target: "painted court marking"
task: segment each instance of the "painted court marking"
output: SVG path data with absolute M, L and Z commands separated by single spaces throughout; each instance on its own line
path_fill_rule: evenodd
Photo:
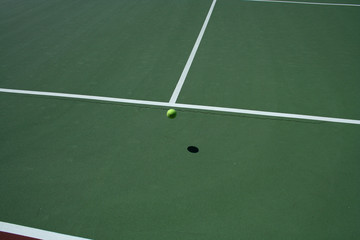
M 68 235 L 53 232 L 32 228 L 23 226 L 9 223 L 3 222 L 0 221 L 0 231 L 13 234 L 32 238 L 44 240 L 91 240 L 89 239 L 82 238 L 80 237 L 76 237 Z M 21 239 L 20 236 L 19 239 Z
M 178 97 L 180 92 L 188 73 L 201 41 L 209 21 L 212 13 L 215 6 L 216 0 L 213 0 L 212 4 L 200 32 L 193 48 L 183 71 L 181 75 L 174 91 L 169 102 L 170 103 L 175 103 Z
M 277 3 L 281 3 L 296 4 L 313 5 L 317 5 L 334 6 L 343 6 L 356 7 L 360 7 L 360 4 L 355 4 L 337 3 L 325 3 L 311 2 L 307 2 L 289 1 L 271 0 L 247 0 L 245 1 L 256 2 L 262 2 Z
M 296 119 L 317 121 L 350 124 L 355 124 L 360 125 L 360 120 L 337 118 L 326 117 L 307 115 L 295 114 L 274 112 L 262 111 L 243 109 L 229 108 L 209 106 L 188 104 L 172 103 L 152 101 L 139 100 L 119 98 L 96 96 L 73 94 L 61 93 L 49 92 L 35 91 L 12 89 L 8 89 L 0 88 L 0 92 L 7 93 L 32 95 L 43 96 L 56 97 L 76 99 L 80 99 L 100 101 L 122 103 L 156 106 L 169 107 L 200 110 L 209 111 L 222 112 L 233 113 L 262 116 L 282 118 Z

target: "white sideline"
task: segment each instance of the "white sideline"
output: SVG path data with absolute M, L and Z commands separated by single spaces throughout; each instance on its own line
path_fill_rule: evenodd
M 201 41 L 209 21 L 212 13 L 215 6 L 216 0 L 213 0 L 212 4 L 205 20 L 201 30 L 196 41 L 191 53 L 181 75 L 174 91 L 169 102 L 171 103 L 175 103 L 178 97 L 185 80 L 190 68 L 196 53 Z
M 156 106 L 169 107 L 200 110 L 243 114 L 263 116 L 272 117 L 283 118 L 296 119 L 329 122 L 341 123 L 348 124 L 355 124 L 360 125 L 360 120 L 337 118 L 306 115 L 274 112 L 243 109 L 229 108 L 209 106 L 188 104 L 172 103 L 152 101 L 139 100 L 119 98 L 106 97 L 85 95 L 74 94 L 60 93 L 51 92 L 33 91 L 26 90 L 10 89 L 0 88 L 0 92 L 18 94 L 22 94 L 42 96 L 58 97 L 65 98 L 80 99 L 100 101 L 110 102 L 125 103 Z
M 354 4 L 332 3 L 328 3 L 310 2 L 305 2 L 293 1 L 289 1 L 271 0 L 246 0 L 244 1 L 257 2 L 266 2 L 281 3 L 296 4 L 313 5 L 317 5 L 334 6 L 345 6 L 356 7 L 360 7 L 360 4 Z
M 80 237 L 76 237 L 68 235 L 53 232 L 32 228 L 19 225 L 2 222 L 0 220 L 0 231 L 8 233 L 10 233 L 23 236 L 28 237 L 44 240 L 91 240 L 89 239 L 82 238 Z

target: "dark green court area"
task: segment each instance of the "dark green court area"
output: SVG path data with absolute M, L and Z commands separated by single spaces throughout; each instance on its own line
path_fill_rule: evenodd
M 277 239 L 281 238 L 302 239 L 354 239 L 358 234 L 360 195 L 358 189 L 360 182 L 358 160 L 360 156 L 358 149 L 360 142 L 359 127 L 350 125 L 273 120 L 218 114 L 209 114 L 190 111 L 179 111 L 177 119 L 171 120 L 165 117 L 165 109 L 97 103 L 2 94 L 1 99 L 1 126 L 1 208 L 1 220 L 48 230 L 96 239 L 220 239 L 248 238 L 257 239 Z M 186 148 L 190 145 L 196 145 L 200 150 L 198 154 L 189 153 Z

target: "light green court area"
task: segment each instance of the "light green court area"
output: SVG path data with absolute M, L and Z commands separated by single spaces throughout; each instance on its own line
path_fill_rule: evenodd
M 96 240 L 130 239 L 135 240 L 219 240 L 248 239 L 263 240 L 296 239 L 300 240 L 339 239 L 356 240 L 360 234 L 360 150 L 360 125 L 265 117 L 176 108 L 177 118 L 169 119 L 166 115 L 168 108 L 6 93 L 0 92 L 0 221 Z M 168 102 L 186 63 L 212 2 L 208 0 L 133 0 L 129 1 L 39 0 L 0 0 L 0 88 L 46 91 Z M 178 100 L 179 103 L 295 113 L 360 120 L 359 102 L 360 52 L 360 7 L 317 6 L 224 0 L 218 0 Z M 188 153 L 187 146 L 198 146 L 199 153 Z
M 229 107 L 304 114 L 334 117 L 360 119 L 359 101 L 360 80 L 360 7 L 345 7 L 272 3 L 251 2 L 232 0 L 218 1 L 204 39 L 195 59 L 182 92 L 179 97 L 179 102 Z
M 0 172 L 1 205 L 0 210 L 1 220 L 43 229 L 96 239 L 237 239 L 241 238 L 262 239 L 354 239 L 359 235 L 360 199 L 359 150 L 360 139 L 358 126 L 326 123 L 317 123 L 244 117 L 222 114 L 209 114 L 191 111 L 179 111 L 176 119 L 171 120 L 166 117 L 166 109 L 120 105 L 2 94 L 0 98 L 1 110 L 1 139 L 0 157 L 2 166 Z M 188 145 L 196 145 L 201 150 L 196 155 L 186 151 Z
M 106 96 L 163 101 L 169 100 L 192 48 L 211 3 L 207 0 L 191 1 L 139 0 L 125 1 L 111 0 L 107 2 L 75 0 L 57 0 L 53 1 L 37 0 L 30 1 L 0 1 L 0 44 L 2 48 L 0 56 L 0 83 L 2 88 L 13 88 Z

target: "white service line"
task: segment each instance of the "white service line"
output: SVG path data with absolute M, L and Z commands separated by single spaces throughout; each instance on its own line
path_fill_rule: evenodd
M 216 0 L 213 0 L 212 4 L 205 20 L 197 39 L 193 48 L 183 71 L 181 75 L 174 91 L 169 102 L 170 103 L 175 103 L 178 97 L 180 92 L 188 73 L 196 53 L 201 41 L 209 21 L 212 13 L 215 6 Z
M 53 232 L 37 229 L 9 223 L 3 222 L 0 221 L 0 231 L 17 235 L 33 238 L 44 240 L 90 240 L 88 239 L 82 238 Z
M 175 106 L 179 108 L 183 108 L 200 110 L 217 111 L 219 112 L 236 113 L 254 115 L 283 118 L 297 119 L 306 120 L 319 121 L 328 122 L 343 123 L 352 124 L 356 124 L 360 125 L 360 120 L 345 119 L 339 118 L 323 117 L 319 116 L 305 115 L 285 113 L 273 112 L 253 110 L 218 107 L 198 105 L 182 104 L 175 104 Z
M 356 7 L 360 7 L 360 4 L 355 4 L 337 3 L 328 3 L 310 2 L 305 2 L 293 1 L 289 1 L 271 0 L 246 0 L 244 1 L 255 2 L 262 2 L 279 3 L 297 4 L 312 5 L 317 5 L 334 6 L 345 6 Z
M 84 95 L 77 94 L 59 93 L 54 92 L 32 91 L 28 90 L 8 89 L 0 88 L 0 92 L 9 93 L 21 94 L 30 95 L 44 96 L 57 97 L 65 98 L 80 99 L 111 102 L 124 103 L 126 103 L 143 105 L 162 106 L 173 106 L 173 104 L 162 102 L 149 101 L 141 100 L 125 99 L 121 98 L 105 97 L 100 96 Z
M 209 106 L 188 104 L 172 103 L 152 101 L 117 98 L 96 96 L 86 95 L 73 94 L 61 93 L 49 92 L 35 91 L 12 89 L 8 89 L 0 88 L 0 92 L 31 95 L 43 96 L 58 97 L 76 99 L 80 99 L 100 101 L 110 102 L 125 103 L 144 105 L 157 106 L 190 109 L 210 111 L 220 112 L 235 113 L 253 115 L 272 117 L 283 118 L 296 119 L 329 122 L 341 123 L 348 124 L 355 124 L 360 125 L 360 120 L 347 119 L 316 116 L 295 114 L 274 112 L 262 111 L 243 109 L 229 108 Z

